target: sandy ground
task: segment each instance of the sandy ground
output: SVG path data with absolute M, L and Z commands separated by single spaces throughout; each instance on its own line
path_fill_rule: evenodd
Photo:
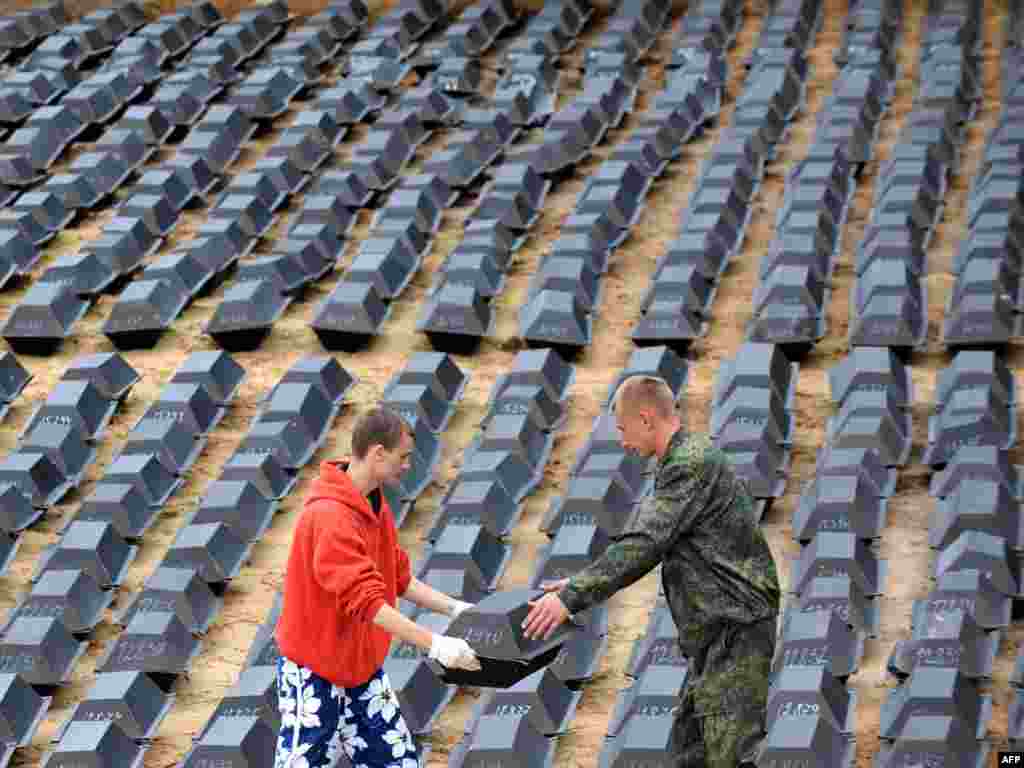
M 564 488 L 575 453 L 581 448 L 609 385 L 634 349 L 628 337 L 655 262 L 677 230 L 696 174 L 730 115 L 744 73 L 740 63 L 756 42 L 761 20 L 760 3 L 748 1 L 747 18 L 730 58 L 729 100 L 717 125 L 685 149 L 683 157 L 655 184 L 633 238 L 618 251 L 594 326 L 594 341 L 578 361 L 567 428 L 559 435 L 541 487 L 527 500 L 523 518 L 511 537 L 514 554 L 502 586 L 525 585 L 544 537 L 536 528 L 549 504 Z M 852 253 L 867 220 L 877 165 L 887 157 L 913 100 L 923 3 L 914 3 L 908 13 L 901 59 L 904 74 L 882 128 L 875 161 L 868 167 L 858 189 L 835 276 L 828 335 L 801 367 L 795 406 L 799 425 L 787 494 L 772 507 L 764 524 L 788 582 L 788 559 L 797 553 L 789 524 L 802 485 L 812 477 L 814 453 L 823 441 L 825 420 L 832 411 L 825 373 L 846 354 L 850 290 L 853 286 Z M 145 759 L 146 768 L 175 766 L 240 669 L 252 639 L 282 581 L 291 530 L 316 467 L 313 462 L 226 596 L 225 605 L 188 677 L 177 684 L 177 700 Z M 802 157 L 813 134 L 815 113 L 830 91 L 837 69 L 831 60 L 847 5 L 841 0 L 826 0 L 825 21 L 812 52 L 807 107 L 783 141 L 760 193 L 744 251 L 726 275 L 714 306 L 711 333 L 694 348 L 687 419 L 694 430 L 706 427 L 711 387 L 720 361 L 735 354 L 743 338 L 760 257 L 771 238 L 787 169 Z M 533 270 L 574 204 L 586 176 L 639 122 L 629 117 L 590 160 L 552 194 L 497 303 L 497 335 L 472 356 L 460 356 L 457 363 L 471 375 L 470 385 L 444 438 L 444 460 L 435 482 L 423 495 L 399 534 L 415 561 L 424 547 L 421 537 L 478 426 L 493 379 L 509 368 L 516 352 L 517 312 Z M 124 607 L 160 561 L 206 487 L 245 434 L 259 397 L 302 355 L 323 353 L 309 325 L 317 302 L 334 287 L 355 250 L 355 242 L 344 253 L 339 268 L 287 311 L 259 351 L 235 355 L 249 372 L 231 414 L 213 433 L 206 451 L 146 537 L 114 608 Z M 908 635 L 911 604 L 930 590 L 927 527 L 932 501 L 927 495 L 928 472 L 919 462 L 903 469 L 880 550 L 890 565 L 890 582 L 882 603 L 882 636 L 869 642 L 863 664 L 849 683 L 858 691 L 857 765 L 866 767 L 877 749 L 878 709 L 891 685 L 883 668 L 895 641 Z M 154 350 L 129 352 L 125 357 L 144 377 L 115 420 L 84 485 L 27 534 L 8 574 L 0 580 L 0 611 L 15 605 L 42 550 L 96 482 L 133 423 L 189 352 L 216 348 L 200 330 L 223 296 L 224 287 L 189 308 Z M 947 196 L 944 218 L 929 253 L 928 295 L 931 324 L 928 350 L 914 359 L 913 374 L 920 400 L 914 408 L 915 458 L 923 447 L 936 374 L 949 360 L 937 339 L 951 281 L 947 267 L 964 227 L 962 215 L 968 183 L 979 164 L 983 141 L 998 112 L 998 60 L 1005 0 L 998 0 L 985 15 L 984 104 L 970 130 L 962 166 Z M 343 366 L 359 378 L 351 409 L 341 416 L 317 460 L 345 453 L 354 411 L 373 402 L 412 352 L 431 348 L 414 327 L 426 289 L 447 253 L 456 245 L 467 207 L 446 211 L 445 228 L 375 344 L 358 354 L 338 356 Z M 595 765 L 633 640 L 642 633 L 657 587 L 653 574 L 611 600 L 609 650 L 585 692 L 569 733 L 558 739 L 557 766 Z M 13 449 L 15 434 L 75 355 L 113 349 L 100 330 L 113 302 L 109 296 L 94 307 L 58 356 L 21 359 L 36 377 L 0 428 L 0 451 Z M 12 766 L 38 765 L 53 733 L 90 686 L 96 662 L 121 632 L 107 619 L 95 633 L 70 685 L 59 692 L 30 748 L 18 751 Z M 995 702 L 994 739 L 1004 744 L 1011 672 L 1021 631 L 1015 626 L 1001 648 L 991 689 Z M 431 767 L 443 765 L 474 702 L 475 692 L 463 691 L 447 709 L 432 737 Z M 36 276 L 61 253 L 72 252 L 97 235 L 110 212 L 95 214 L 50 245 Z M 667 33 L 653 52 L 638 111 L 663 84 L 670 37 Z M 578 91 L 581 51 L 604 27 L 598 19 L 567 60 L 563 105 Z M 260 157 L 295 111 L 275 123 L 274 132 L 248 145 L 236 172 Z M 202 211 L 190 213 L 174 241 L 187 241 L 203 219 Z M 23 287 L 0 295 L 0 317 L 5 317 L 25 292 Z M 421 150 L 424 155 L 445 145 L 444 131 Z M 359 129 L 338 151 L 341 160 L 366 129 Z M 1010 361 L 1018 369 L 1024 356 L 1014 347 Z M 367 234 L 365 216 L 353 241 Z

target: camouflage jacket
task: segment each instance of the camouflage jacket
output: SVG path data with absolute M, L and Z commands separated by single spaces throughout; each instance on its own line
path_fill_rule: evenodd
M 601 556 L 573 577 L 558 594 L 570 612 L 575 614 L 601 602 L 662 564 L 662 582 L 678 630 L 682 653 L 693 657 L 715 636 L 720 622 L 753 623 L 778 616 L 781 593 L 775 563 L 763 533 L 754 519 L 752 498 L 744 482 L 736 477 L 725 453 L 715 447 L 707 436 L 686 434 L 682 429 L 674 435 L 657 467 L 653 494 L 643 499 L 620 535 L 615 537 Z

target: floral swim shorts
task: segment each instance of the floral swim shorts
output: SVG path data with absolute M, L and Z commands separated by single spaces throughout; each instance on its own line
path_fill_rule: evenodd
M 383 669 L 377 671 L 367 683 L 356 687 L 340 688 L 282 656 L 277 666 L 277 685 L 281 723 L 274 768 L 327 768 L 348 762 L 355 768 L 420 768 L 417 747 L 399 709 L 398 700 Z

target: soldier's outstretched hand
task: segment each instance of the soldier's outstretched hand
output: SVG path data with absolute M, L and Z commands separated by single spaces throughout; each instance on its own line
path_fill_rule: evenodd
M 554 630 L 569 618 L 569 611 L 556 593 L 552 591 L 537 600 L 529 601 L 530 610 L 523 623 L 524 633 L 527 639 L 548 639 Z

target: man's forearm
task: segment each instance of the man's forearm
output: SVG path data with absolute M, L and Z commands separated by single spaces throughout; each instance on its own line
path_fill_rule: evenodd
M 576 614 L 605 601 L 613 594 L 639 580 L 660 563 L 661 557 L 651 540 L 642 536 L 631 536 L 610 544 L 600 557 L 570 579 L 568 584 L 557 594 L 570 613 Z
M 373 620 L 374 624 L 401 640 L 412 644 L 426 651 L 430 650 L 433 638 L 433 633 L 412 621 L 393 608 L 385 603 L 378 611 Z
M 435 589 L 427 584 L 413 577 L 402 597 L 425 609 L 445 615 L 451 615 L 455 602 L 452 597 Z

